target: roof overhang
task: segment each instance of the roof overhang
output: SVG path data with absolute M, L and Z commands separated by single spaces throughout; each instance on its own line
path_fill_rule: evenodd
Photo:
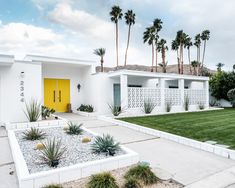
M 11 66 L 14 62 L 14 56 L 12 55 L 6 55 L 0 54 L 0 66 Z
M 93 66 L 97 64 L 95 63 L 97 62 L 88 60 L 72 59 L 66 58 L 50 57 L 46 56 L 32 55 L 27 55 L 24 59 L 24 60 L 34 62 L 39 62 L 43 64 L 41 65 L 62 65 L 79 66 Z
M 200 76 L 186 75 L 177 74 L 171 73 L 158 73 L 142 71 L 128 70 L 118 70 L 116 71 L 110 72 L 108 73 L 108 77 L 112 78 L 119 77 L 121 75 L 126 75 L 130 76 L 143 77 L 151 79 L 157 78 L 174 79 L 182 79 L 196 81 L 208 81 L 209 79 L 209 77 Z

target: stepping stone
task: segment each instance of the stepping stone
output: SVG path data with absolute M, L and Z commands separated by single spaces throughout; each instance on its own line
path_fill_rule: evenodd
M 204 143 L 212 144 L 210 145 L 214 145 L 218 142 L 214 141 L 207 141 Z
M 215 144 L 216 146 L 224 148 L 229 148 L 229 146 L 221 144 Z

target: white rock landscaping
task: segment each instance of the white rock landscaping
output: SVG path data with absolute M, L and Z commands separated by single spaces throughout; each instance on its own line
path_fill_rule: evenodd
M 90 176 L 91 174 L 98 173 L 102 171 L 112 170 L 132 165 L 138 162 L 139 160 L 138 154 L 121 145 L 121 150 L 117 152 L 114 156 L 107 156 L 104 154 L 96 154 L 92 152 L 90 148 L 96 134 L 84 128 L 83 135 L 69 135 L 62 129 L 66 124 L 55 127 L 50 127 L 46 126 L 44 127 L 40 126 L 42 130 L 47 134 L 46 138 L 50 138 L 61 139 L 62 147 L 66 146 L 66 152 L 64 156 L 61 160 L 57 168 L 53 168 L 40 159 L 40 151 L 36 150 L 35 149 L 36 144 L 43 141 L 31 141 L 25 140 L 22 136 L 24 129 L 18 130 L 9 130 L 8 135 L 13 157 L 15 164 L 20 188 L 38 188 L 51 183 L 62 183 L 75 180 L 81 178 Z M 91 137 L 91 142 L 87 143 L 82 143 L 81 140 L 84 137 Z

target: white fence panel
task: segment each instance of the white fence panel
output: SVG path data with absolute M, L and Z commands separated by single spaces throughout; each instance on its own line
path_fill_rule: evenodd
M 180 101 L 181 97 L 180 96 L 180 89 L 170 88 L 166 88 L 165 91 L 165 101 L 166 103 L 170 103 L 172 105 L 176 106 L 181 105 L 182 101 Z
M 154 104 L 157 106 L 160 106 L 160 89 L 158 88 L 148 88 L 128 87 L 128 108 L 143 108 L 144 106 L 144 102 L 149 100 Z
M 184 94 L 186 99 L 187 96 L 189 100 L 189 104 L 192 105 L 205 104 L 206 102 L 206 90 L 204 89 L 198 90 L 200 89 L 195 90 L 191 89 L 185 89 Z

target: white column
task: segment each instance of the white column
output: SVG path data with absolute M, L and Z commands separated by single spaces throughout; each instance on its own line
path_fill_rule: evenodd
M 163 78 L 159 78 L 159 82 L 160 92 L 161 108 L 161 111 L 165 111 L 165 79 Z
M 178 81 L 178 85 L 180 92 L 180 101 L 182 108 L 184 105 L 184 79 L 179 79 Z
M 127 75 L 121 75 L 120 78 L 120 82 L 121 98 L 121 108 L 124 109 L 128 108 L 128 80 Z
M 209 81 L 207 80 L 208 81 L 204 81 L 203 84 L 203 88 L 205 91 L 205 98 L 206 96 L 205 104 L 205 108 L 209 108 Z

